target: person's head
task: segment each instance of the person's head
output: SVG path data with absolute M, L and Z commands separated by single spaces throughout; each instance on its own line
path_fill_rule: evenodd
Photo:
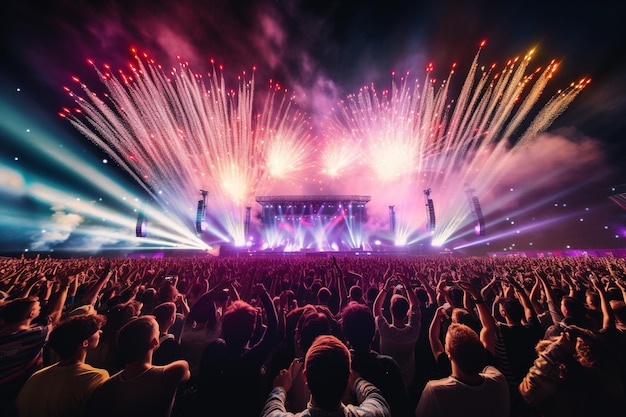
M 600 309 L 600 298 L 598 293 L 588 288 L 585 292 L 585 301 L 587 306 L 591 308 L 595 308 Z
M 363 292 L 361 287 L 357 285 L 354 285 L 350 288 L 349 293 L 349 297 L 350 301 L 362 302 Z
M 318 294 L 319 290 L 323 287 L 322 282 L 320 279 L 314 279 L 312 283 L 310 289 L 311 293 L 314 294 Z
M 76 354 L 79 349 L 94 349 L 98 344 L 100 339 L 101 329 L 107 319 L 103 315 L 89 314 L 71 316 L 60 323 L 54 328 L 49 337 L 48 345 L 57 353 L 61 360 L 72 358 Z
M 555 336 L 548 339 L 540 340 L 535 347 L 535 351 L 539 354 L 543 353 L 549 347 L 554 343 L 558 343 L 563 338 L 568 339 L 575 344 L 573 349 L 566 349 L 574 360 L 586 368 L 594 368 L 600 372 L 608 367 L 615 366 L 618 360 L 614 349 L 608 347 L 605 341 L 593 331 L 574 325 L 566 327 L 560 336 Z M 565 360 L 564 365 L 572 362 Z
M 485 350 L 476 332 L 469 327 L 462 324 L 452 323 L 448 329 L 445 340 L 445 349 L 451 361 L 455 363 L 462 371 L 470 375 L 478 375 L 485 365 Z
M 377 288 L 375 287 L 369 287 L 366 293 L 367 301 L 369 303 L 373 303 L 375 300 L 379 292 Z
M 576 358 L 581 365 L 587 368 L 594 368 L 598 370 L 606 369 L 607 366 L 616 365 L 618 362 L 616 351 L 608 346 L 606 342 L 596 333 L 590 330 L 571 325 L 571 328 L 576 328 L 572 336 L 576 335 Z
M 222 323 L 222 337 L 229 346 L 236 348 L 243 348 L 249 341 L 255 329 L 256 321 L 258 312 L 256 308 L 246 302 L 238 299 L 229 306 L 223 316 Z
M 328 305 L 329 302 L 331 297 L 331 293 L 329 289 L 325 287 L 321 287 L 317 292 L 317 298 L 318 304 L 323 305 Z
M 161 286 L 159 290 L 158 297 L 158 303 L 169 302 L 174 302 L 176 299 L 179 293 L 176 287 L 172 283 L 168 282 L 164 282 Z
M 328 335 L 324 335 L 318 337 L 313 343 L 306 354 L 303 374 L 308 386 L 315 404 L 323 410 L 334 411 L 339 405 L 342 397 L 347 386 L 350 374 L 350 355 L 346 346 L 338 339 L 334 336 Z
M 451 320 L 453 323 L 464 324 L 470 327 L 474 323 L 474 319 L 469 312 L 469 311 L 464 308 L 452 308 Z
M 152 309 L 158 304 L 158 295 L 156 289 L 152 288 L 148 288 L 139 292 L 136 297 L 136 300 L 140 301 L 143 305 L 142 314 L 147 314 L 151 313 Z
M 606 289 L 606 299 L 612 301 L 610 300 L 615 300 L 619 301 L 623 299 L 621 290 L 617 287 L 615 286 L 611 286 Z
M 212 327 L 216 323 L 215 308 L 214 300 L 212 294 L 209 293 L 205 293 L 196 300 L 191 307 L 186 319 L 188 323 L 206 325 L 206 327 Z
M 370 309 L 365 305 L 353 302 L 347 305 L 342 312 L 341 324 L 341 328 L 344 336 L 349 345 L 356 351 L 369 351 L 373 339 L 375 334 L 375 324 L 374 317 Z
M 564 296 L 561 300 L 561 311 L 564 317 L 571 320 L 576 323 L 580 323 L 584 321 L 586 313 L 584 306 L 581 302 L 574 298 L 569 296 Z
M 153 309 L 153 314 L 159 326 L 159 330 L 164 333 L 172 326 L 176 319 L 176 307 L 175 303 L 171 302 L 167 302 L 158 305 Z
M 444 292 L 444 297 L 446 301 L 454 307 L 459 307 L 463 306 L 463 297 L 464 295 L 463 290 L 455 286 L 447 286 Z
M 314 280 L 314 273 L 313 271 L 309 271 L 313 274 L 309 274 L 307 273 L 304 278 L 304 284 L 307 288 L 311 288 L 312 285 Z
M 518 323 L 522 321 L 524 317 L 524 309 L 518 299 L 514 297 L 505 297 L 499 300 L 499 311 L 502 316 L 506 319 L 514 323 Z
M 187 299 L 191 307 L 204 293 L 208 292 L 209 288 L 208 282 L 206 280 L 201 282 L 197 282 L 193 284 L 187 294 Z
M 296 329 L 299 321 L 303 314 L 310 309 L 315 309 L 310 303 L 309 305 L 298 307 L 289 311 L 286 316 L 285 321 L 285 341 L 290 344 L 295 343 L 295 339 Z
M 106 314 L 107 320 L 103 330 L 105 338 L 112 340 L 122 326 L 134 317 L 138 316 L 140 311 L 139 302 L 131 301 L 126 303 L 114 305 Z
M 415 289 L 415 293 L 422 306 L 426 306 L 428 304 L 429 300 L 428 292 L 422 287 L 419 287 Z
M 158 294 L 156 289 L 152 287 L 144 288 L 140 287 L 140 288 L 135 298 L 140 301 L 144 304 L 155 304 L 158 300 Z
M 406 297 L 398 294 L 394 294 L 391 298 L 390 305 L 390 309 L 392 317 L 397 320 L 403 320 L 405 317 L 409 309 L 409 303 Z
M 40 314 L 41 308 L 37 297 L 27 297 L 25 298 L 20 298 L 14 299 L 6 303 L 1 312 L 5 324 L 10 325 L 18 324 L 27 320 L 35 319 Z
M 314 309 L 308 311 L 303 314 L 298 322 L 296 330 L 296 340 L 301 352 L 304 353 L 309 349 L 313 342 L 318 336 L 323 335 L 331 334 L 331 325 L 326 315 Z
M 158 324 L 153 316 L 142 316 L 134 318 L 125 324 L 120 330 L 117 337 L 117 346 L 120 359 L 125 364 L 136 362 L 144 359 L 149 351 L 157 347 L 159 343 L 159 329 Z

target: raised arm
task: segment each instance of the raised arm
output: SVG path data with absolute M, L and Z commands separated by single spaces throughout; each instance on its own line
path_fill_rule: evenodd
M 541 290 L 542 285 L 540 280 L 535 276 L 535 282 L 529 294 L 529 298 L 537 314 L 541 314 L 545 312 L 546 308 L 539 302 Z
M 538 407 L 553 397 L 555 392 L 563 382 L 563 369 L 562 364 L 571 361 L 571 357 L 575 350 L 576 342 L 576 336 L 572 336 L 567 330 L 561 334 L 562 335 L 544 350 L 538 354 L 537 358 L 527 374 L 520 383 L 518 388 L 521 395 L 525 402 L 531 406 Z
M 552 288 L 547 281 L 547 277 L 546 277 L 541 273 L 537 270 L 533 270 L 534 273 L 537 279 L 541 281 L 542 288 L 545 294 L 547 302 L 548 308 L 553 324 L 559 323 L 563 318 L 561 314 L 557 305 L 556 305 L 554 296 Z
M 340 312 L 347 303 L 347 290 L 343 271 L 338 264 L 336 259 L 333 255 L 332 259 L 333 267 L 336 272 L 336 279 L 338 291 L 339 299 L 339 310 Z
M 526 321 L 532 320 L 531 318 L 537 319 L 537 314 L 533 307 L 528 295 L 523 287 L 512 277 L 508 277 L 507 280 L 514 290 L 518 297 L 521 303 L 524 308 Z
M 382 316 L 382 308 L 384 303 L 387 296 L 387 293 L 392 284 L 392 276 L 386 279 L 384 286 L 380 289 L 379 293 L 376 298 L 373 305 L 373 312 L 375 317 Z
M 459 281 L 458 284 L 463 291 L 472 298 L 473 302 L 476 307 L 482 327 L 480 333 L 480 339 L 485 349 L 493 355 L 495 352 L 495 331 L 496 327 L 494 319 L 485 303 L 485 301 L 482 297 L 479 290 L 469 283 L 464 281 Z
M 260 299 L 262 303 L 266 313 L 267 321 L 267 330 L 265 335 L 265 339 L 267 337 L 274 338 L 278 331 L 278 320 L 276 310 L 273 301 L 268 292 L 263 284 L 256 284 L 254 288 L 255 292 Z
M 615 328 L 615 318 L 614 313 L 611 307 L 605 291 L 601 282 L 593 275 L 590 279 L 593 286 L 598 293 L 599 294 L 602 312 L 603 318 L 602 326 L 602 330 L 606 330 L 611 328 Z
M 415 310 L 419 310 L 420 302 L 415 293 L 411 287 L 411 284 L 409 280 L 406 275 L 402 274 L 396 274 L 396 275 L 402 283 L 406 290 L 410 306 L 411 309 Z
M 83 296 L 82 300 L 85 305 L 90 305 L 95 306 L 98 295 L 102 289 L 106 284 L 113 274 L 114 270 L 110 270 L 101 275 L 96 283 L 89 288 Z
M 483 299 L 487 299 L 488 292 L 491 291 L 493 292 L 495 297 L 499 295 L 497 291 L 496 293 L 495 287 L 497 287 L 499 283 L 499 282 L 495 273 L 494 273 L 491 280 L 488 284 L 483 287 L 480 292 Z
M 434 305 L 436 302 L 436 294 L 434 290 L 428 281 L 428 277 L 424 275 L 424 274 L 420 272 L 416 272 L 416 276 L 422 285 L 423 289 L 424 288 L 428 295 L 429 301 L 429 305 Z
M 435 360 L 442 354 L 445 353 L 445 349 L 440 339 L 441 325 L 442 321 L 447 317 L 447 313 L 444 307 L 439 307 L 436 311 L 429 328 L 429 341 L 432 353 Z
M 36 284 L 45 279 L 45 277 L 42 273 L 38 273 L 31 276 L 24 284 L 21 289 L 18 290 L 15 298 L 24 298 L 29 296 Z
M 562 281 L 568 286 L 569 290 L 569 296 L 575 298 L 576 296 L 576 287 L 574 282 L 570 276 L 562 271 L 559 273 Z
M 51 300 L 48 304 L 47 309 L 47 313 L 49 317 L 52 324 L 55 324 L 60 319 L 67 296 L 70 284 L 68 277 L 63 277 L 60 282 L 60 286 L 57 292 L 51 296 Z

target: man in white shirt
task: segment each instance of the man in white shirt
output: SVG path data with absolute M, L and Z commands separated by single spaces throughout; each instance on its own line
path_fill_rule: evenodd
M 415 413 L 416 417 L 456 416 L 461 414 L 465 417 L 508 417 L 510 409 L 510 402 L 506 378 L 495 368 L 491 366 L 484 367 L 485 359 L 485 351 L 477 334 L 468 326 L 460 324 L 451 324 L 446 335 L 445 348 L 451 362 L 452 370 L 451 376 L 443 379 L 428 382 L 423 392 Z

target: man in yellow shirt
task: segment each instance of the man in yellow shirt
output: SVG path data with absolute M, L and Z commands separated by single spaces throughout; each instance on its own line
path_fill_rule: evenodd
M 71 317 L 57 326 L 49 336 L 49 346 L 60 356 L 60 361 L 33 374 L 27 381 L 17 397 L 17 405 L 20 417 L 39 416 L 62 416 L 66 417 L 79 416 L 83 413 L 84 404 L 87 399 L 96 388 L 110 377 L 106 370 L 94 368 L 84 362 L 88 351 L 96 347 L 99 341 L 102 326 L 105 320 L 104 316 L 96 315 L 81 315 Z

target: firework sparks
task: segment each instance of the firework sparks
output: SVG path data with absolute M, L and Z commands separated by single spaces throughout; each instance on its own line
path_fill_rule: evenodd
M 398 214 L 394 240 L 404 245 L 430 237 L 434 245 L 441 245 L 470 222 L 464 187 L 470 183 L 478 196 L 488 192 L 507 170 L 508 156 L 529 143 L 564 111 L 590 80 L 584 79 L 557 93 L 542 106 L 538 104 L 558 65 L 553 61 L 542 70 L 529 71 L 533 52 L 511 60 L 499 72 L 495 66 L 486 68 L 479 65 L 480 48 L 472 62 L 458 95 L 453 95 L 450 87 L 456 64 L 442 82 L 435 82 L 433 65 L 429 63 L 423 82 L 411 81 L 408 75 L 393 78 L 390 89 L 379 93 L 374 86 L 364 87 L 341 102 L 322 125 L 323 148 L 318 153 L 307 117 L 293 107 L 293 99 L 276 84 L 270 83 L 270 90 L 260 105 L 256 103 L 254 75 L 240 77 L 236 91 L 228 88 L 222 71 L 214 68 L 206 77 L 193 73 L 185 62 L 168 72 L 146 56 L 137 56 L 128 73 L 121 71 L 114 77 L 107 65 L 101 71 L 92 63 L 108 91 L 104 100 L 74 77 L 84 93 L 79 95 L 65 88 L 80 108 L 61 112 L 78 130 L 103 149 L 158 201 L 186 224 L 192 224 L 198 189 L 209 191 L 210 231 L 224 241 L 243 245 L 245 206 L 251 206 L 255 195 L 269 193 L 279 181 L 302 182 L 316 172 L 324 174 L 329 182 L 340 178 L 347 187 L 354 187 L 357 176 L 368 179 L 363 194 L 372 194 L 372 211 L 395 203 Z M 432 188 L 436 197 L 437 225 L 433 234 L 424 230 L 424 213 L 417 209 L 422 203 L 421 190 Z M 290 240 L 304 248 L 301 226 L 294 225 Z M 366 241 L 366 236 L 351 236 L 345 240 L 360 242 Z M 315 238 L 320 245 L 325 235 Z
M 255 195 L 268 189 L 275 180 L 295 175 L 305 165 L 312 154 L 309 128 L 304 115 L 291 108 L 292 98 L 283 97 L 279 102 L 275 90 L 269 93 L 259 114 L 255 114 L 254 77 L 241 77 L 236 91 L 227 88 L 223 73 L 214 69 L 206 78 L 193 73 L 185 62 L 167 73 L 145 55 L 143 59 L 135 55 L 135 63 L 130 65 L 132 76 L 121 72 L 117 78 L 94 67 L 108 90 L 107 101 L 102 100 L 85 85 L 80 84 L 84 97 L 69 91 L 81 109 L 80 113 L 65 112 L 75 127 L 114 158 L 156 200 L 187 224 L 193 219 L 198 190 L 209 190 L 213 233 L 228 241 L 238 244 L 244 243 L 244 208 L 252 203 Z
M 449 90 L 450 81 L 455 71 L 456 63 L 447 78 L 438 87 L 431 78 L 433 66 L 429 64 L 423 84 L 408 82 L 408 74 L 397 82 L 394 78 L 390 90 L 379 95 L 373 87 L 362 88 L 358 94 L 349 96 L 332 116 L 329 124 L 332 137 L 340 137 L 356 149 L 349 155 L 359 155 L 360 160 L 354 156 L 361 169 L 369 170 L 372 181 L 370 194 L 386 199 L 383 204 L 396 203 L 398 214 L 395 241 L 402 243 L 423 239 L 424 235 L 419 233 L 426 221 L 416 208 L 420 206 L 421 187 L 437 189 L 437 226 L 432 239 L 434 244 L 442 245 L 469 220 L 463 189 L 464 184 L 471 182 L 479 194 L 488 192 L 507 169 L 508 155 L 527 144 L 553 122 L 575 98 L 590 80 L 584 79 L 552 97 L 528 124 L 529 114 L 535 110 L 548 82 L 556 70 L 557 64 L 553 62 L 542 71 L 528 72 L 534 50 L 522 58 L 511 59 L 500 73 L 495 73 L 495 67 L 484 69 L 479 66 L 480 49 L 472 63 L 459 94 L 455 98 Z M 334 173 L 328 165 L 324 172 Z M 518 133 L 526 125 L 526 131 Z M 350 169 L 340 165 L 344 171 Z M 329 157 L 326 162 L 335 161 Z

